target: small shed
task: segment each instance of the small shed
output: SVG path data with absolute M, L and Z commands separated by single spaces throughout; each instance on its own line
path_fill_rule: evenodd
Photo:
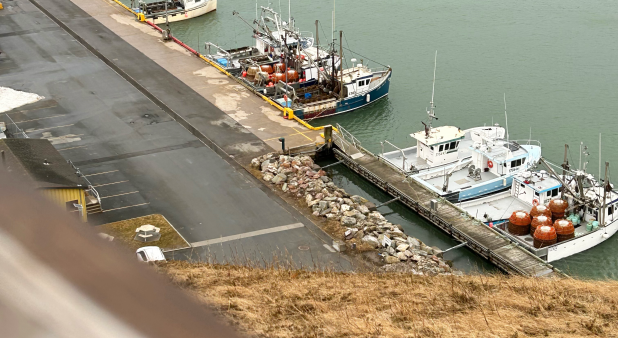
M 59 206 L 65 208 L 70 212 L 78 213 L 83 221 L 87 221 L 87 202 L 93 200 L 87 182 L 79 176 L 74 167 L 68 163 L 49 141 L 44 139 L 0 139 L 0 156 L 1 166 L 16 177 L 30 184 L 39 192 L 54 202 Z

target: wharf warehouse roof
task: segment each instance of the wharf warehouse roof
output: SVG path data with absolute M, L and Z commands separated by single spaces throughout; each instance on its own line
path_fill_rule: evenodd
M 54 147 L 47 139 L 0 139 L 0 166 L 18 179 L 34 188 L 57 205 L 71 212 L 78 212 L 83 221 L 87 221 L 88 196 L 86 191 L 88 187 L 86 182 L 79 177 L 75 170 Z

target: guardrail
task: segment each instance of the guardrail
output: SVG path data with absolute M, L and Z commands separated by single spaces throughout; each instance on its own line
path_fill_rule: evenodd
M 100 206 L 101 204 L 101 200 L 100 196 L 98 192 L 93 186 L 91 182 L 87 179 L 85 175 L 82 174 L 79 168 L 75 166 L 73 162 L 70 159 L 66 161 L 72 166 L 75 171 L 76 175 L 84 180 L 87 184 L 88 189 L 87 190 L 91 192 L 97 199 L 99 203 Z
M 2 119 L 4 120 L 6 129 L 5 133 L 7 137 L 12 138 L 29 138 L 29 137 L 13 120 L 7 113 L 4 113 Z

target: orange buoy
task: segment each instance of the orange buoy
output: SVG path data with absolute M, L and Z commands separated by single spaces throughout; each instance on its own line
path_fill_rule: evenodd
M 552 245 L 557 243 L 557 236 L 555 228 L 547 225 L 537 227 L 534 233 L 534 239 L 533 243 L 535 248 L 540 248 Z
M 543 215 L 551 218 L 552 214 L 550 209 L 547 206 L 543 205 L 537 205 L 532 207 L 530 214 L 532 218 L 537 217 L 541 215 Z
M 551 217 L 543 215 L 539 215 L 539 216 L 533 218 L 531 223 L 530 226 L 530 235 L 534 235 L 535 230 L 536 231 L 537 227 L 545 225 L 550 226 L 552 226 L 552 222 Z
M 555 220 L 564 218 L 565 212 L 568 207 L 568 202 L 561 199 L 557 199 L 555 200 L 551 200 L 549 204 L 549 208 L 552 214 L 553 219 Z
M 280 72 L 276 73 L 275 72 L 274 77 L 275 83 L 279 83 L 277 82 L 281 81 L 285 82 L 285 74 L 283 73 L 278 73 Z
M 262 72 L 267 72 L 265 73 L 272 74 L 274 72 L 273 67 L 270 65 L 261 65 L 260 68 Z
M 287 76 L 288 82 L 295 82 L 298 80 L 299 76 L 299 75 L 297 71 L 293 69 L 289 69 L 287 72 Z
M 274 65 L 274 72 L 281 73 L 283 73 L 284 72 L 286 68 L 284 64 L 280 62 Z
M 557 241 L 560 242 L 570 239 L 574 238 L 575 229 L 574 226 L 570 220 L 564 219 L 555 220 L 554 227 L 557 234 Z
M 520 236 L 528 234 L 530 230 L 531 218 L 529 214 L 523 210 L 519 210 L 512 213 L 509 219 L 508 224 L 508 229 L 509 233 Z

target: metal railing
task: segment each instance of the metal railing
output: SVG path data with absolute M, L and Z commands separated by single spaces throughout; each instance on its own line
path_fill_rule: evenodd
M 13 120 L 7 113 L 3 113 L 5 114 L 2 114 L 2 122 L 5 122 L 6 129 L 5 133 L 8 138 L 29 138 L 29 137 Z
M 337 123 L 336 125 L 339 132 L 342 138 L 346 141 L 354 146 L 355 148 L 360 149 L 362 146 L 360 141 L 349 132 L 343 128 L 340 124 Z
M 95 196 L 100 206 L 101 204 L 101 200 L 100 196 L 98 192 L 93 186 L 91 182 L 87 179 L 85 175 L 82 174 L 79 168 L 75 166 L 73 162 L 70 159 L 66 161 L 72 166 L 75 171 L 76 175 L 84 180 L 87 184 L 88 189 L 86 190 L 88 191 L 94 196 Z

